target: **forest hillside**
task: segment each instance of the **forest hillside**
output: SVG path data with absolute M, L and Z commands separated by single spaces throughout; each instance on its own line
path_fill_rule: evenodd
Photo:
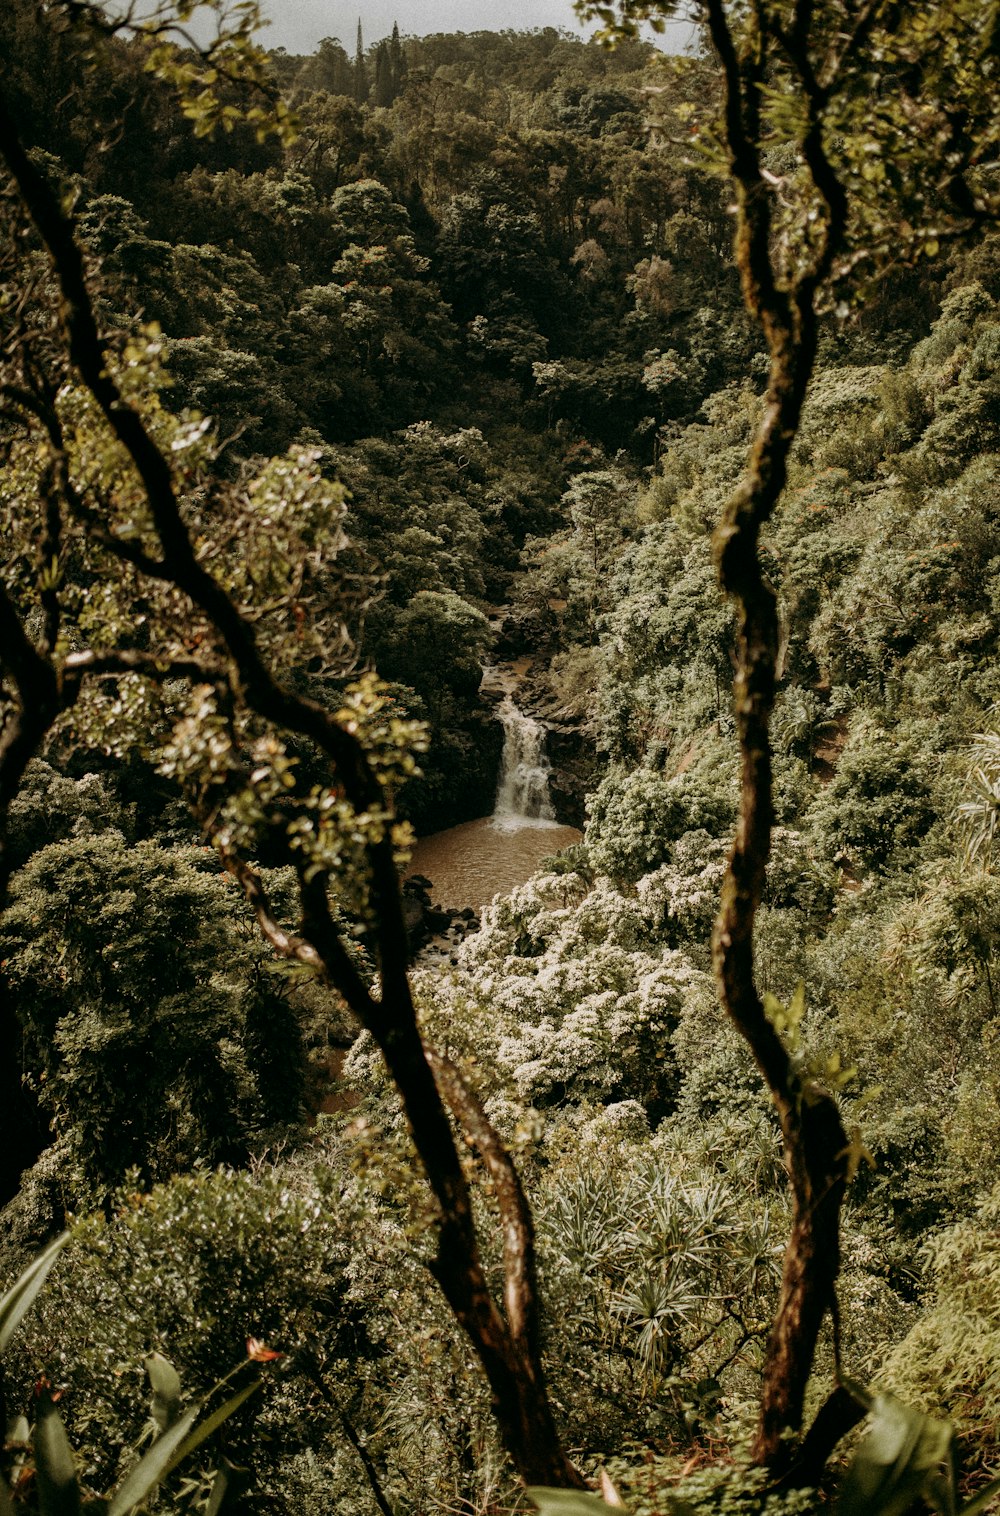
M 706 3 L 699 51 L 672 59 L 607 12 L 614 48 L 546 29 L 390 38 L 349 55 L 329 38 L 310 57 L 258 50 L 245 6 L 200 54 L 176 28 L 184 4 L 119 24 L 100 6 L 8 0 L 0 13 L 0 811 L 0 982 L 0 1400 L 6 1419 L 0 1513 L 111 1512 L 582 1516 L 618 1504 L 635 1515 L 988 1510 L 1000 1419 L 1000 300 L 995 23 L 975 5 Z M 448 922 L 407 879 L 415 840 L 492 813 L 505 740 L 491 669 L 547 737 L 548 817 L 582 834 L 429 955 L 420 944 Z

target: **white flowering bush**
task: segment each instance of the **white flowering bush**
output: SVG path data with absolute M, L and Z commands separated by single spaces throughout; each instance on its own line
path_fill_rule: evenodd
M 675 845 L 671 860 L 636 882 L 636 897 L 649 925 L 661 928 L 671 942 L 708 942 L 713 920 L 718 909 L 719 895 L 729 849 L 727 842 L 700 829 L 685 834 Z
M 599 1105 L 637 1100 L 654 1123 L 667 1111 L 677 1086 L 670 1039 L 686 1004 L 710 997 L 709 981 L 685 953 L 662 944 L 640 899 L 623 896 L 604 878 L 588 888 L 579 875 L 541 875 L 508 897 L 495 902 L 484 914 L 481 930 L 462 947 L 457 972 L 449 982 L 429 973 L 419 980 L 430 1034 L 453 1049 L 457 1044 L 487 1072 L 491 1095 L 500 1087 L 525 1105 L 539 1107 L 589 1100 Z M 365 1053 L 359 1049 L 351 1056 L 351 1071 L 359 1072 Z

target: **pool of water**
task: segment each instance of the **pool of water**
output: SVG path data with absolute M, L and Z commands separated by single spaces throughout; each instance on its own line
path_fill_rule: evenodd
M 432 881 L 432 897 L 437 905 L 453 909 L 471 907 L 478 912 L 498 894 L 507 895 L 537 872 L 543 859 L 582 839 L 581 831 L 549 820 L 492 816 L 470 821 L 419 840 L 408 873 L 424 876 Z

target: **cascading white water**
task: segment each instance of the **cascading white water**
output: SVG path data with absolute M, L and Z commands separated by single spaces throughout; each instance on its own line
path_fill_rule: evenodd
M 483 908 L 497 895 L 509 894 L 537 871 L 544 858 L 581 840 L 581 832 L 556 822 L 549 792 L 550 764 L 545 752 L 545 729 L 542 723 L 521 713 L 512 697 L 518 681 L 518 670 L 509 664 L 484 669 L 483 691 L 501 697 L 496 710 L 504 730 L 504 744 L 494 814 L 456 826 L 418 841 L 411 864 L 414 873 L 433 880 L 433 899 L 442 906 Z
M 532 826 L 545 827 L 555 824 L 555 814 L 549 794 L 550 763 L 545 752 L 545 729 L 542 723 L 524 714 L 515 704 L 507 693 L 497 709 L 503 727 L 504 739 L 499 780 L 492 821 L 495 827 L 506 830 Z

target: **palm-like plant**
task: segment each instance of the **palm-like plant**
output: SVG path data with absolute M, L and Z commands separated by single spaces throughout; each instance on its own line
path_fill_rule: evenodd
M 964 857 L 969 866 L 980 864 L 984 872 L 989 872 L 993 861 L 995 842 L 1000 822 L 1000 731 L 988 730 L 974 735 L 968 752 L 969 766 L 966 777 L 966 798 L 956 807 L 956 821 L 965 838 Z

